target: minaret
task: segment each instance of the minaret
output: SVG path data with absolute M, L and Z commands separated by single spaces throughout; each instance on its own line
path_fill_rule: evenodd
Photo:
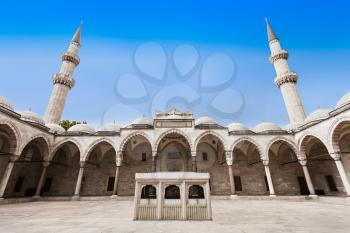
M 80 48 L 80 41 L 82 26 L 82 24 L 80 24 L 73 37 L 68 49 L 68 52 L 63 53 L 62 57 L 62 64 L 59 73 L 53 76 L 53 88 L 52 92 L 46 111 L 44 118 L 45 123 L 59 123 L 64 107 L 69 90 L 73 87 L 75 82 L 73 78 L 73 74 L 76 67 L 79 64 L 80 60 L 78 56 L 78 52 Z
M 276 73 L 276 77 L 274 81 L 276 85 L 280 88 L 285 104 L 289 117 L 291 123 L 302 123 L 305 119 L 305 114 L 303 106 L 297 89 L 296 84 L 298 77 L 296 73 L 290 71 L 288 63 L 288 52 L 282 49 L 280 42 L 276 35 L 273 31 L 269 23 L 266 18 L 268 39 L 271 55 L 269 58 L 270 61 L 274 66 Z

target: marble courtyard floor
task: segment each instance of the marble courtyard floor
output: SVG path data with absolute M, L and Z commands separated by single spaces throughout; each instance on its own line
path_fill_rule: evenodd
M 346 202 L 333 204 L 312 201 L 304 202 L 281 200 L 212 200 L 213 214 L 213 221 L 132 221 L 133 207 L 132 201 L 122 201 L 108 200 L 106 201 L 61 201 L 33 202 L 14 204 L 6 204 L 0 205 L 0 232 L 43 232 L 47 233 L 56 232 L 107 232 L 130 233 L 134 232 L 155 233 L 168 232 L 200 233 L 213 232 L 219 233 L 252 232 L 296 232 L 300 233 L 323 232 L 331 233 L 342 232 L 350 233 L 350 205 Z

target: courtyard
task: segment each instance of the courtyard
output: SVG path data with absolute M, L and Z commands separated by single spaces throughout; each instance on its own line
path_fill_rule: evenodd
M 122 233 L 141 232 L 147 233 L 178 232 L 189 232 L 193 233 L 216 232 L 220 233 L 228 232 L 232 233 L 239 232 L 296 232 L 300 233 L 323 232 L 350 232 L 350 202 L 340 198 L 329 201 L 302 201 L 293 199 L 261 200 L 240 199 L 234 200 L 220 200 L 214 199 L 212 203 L 213 213 L 213 221 L 132 221 L 133 204 L 132 200 L 79 201 L 43 201 L 0 205 L 0 232 L 82 232 L 86 233 L 93 232 L 118 232 Z

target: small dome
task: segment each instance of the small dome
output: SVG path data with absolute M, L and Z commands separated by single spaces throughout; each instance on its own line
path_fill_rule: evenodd
M 350 103 L 350 92 L 346 93 L 337 103 L 336 108 L 339 108 L 345 105 Z
M 139 118 L 138 118 L 131 123 L 131 125 L 148 125 L 153 126 L 153 121 L 150 119 L 145 117 L 141 117 Z
M 77 124 L 73 126 L 68 129 L 68 132 L 76 132 L 91 133 L 91 134 L 96 132 L 95 131 L 94 127 L 87 124 Z
M 277 125 L 273 123 L 268 122 L 264 122 L 259 124 L 254 128 L 254 131 L 258 133 L 262 132 L 271 131 L 281 131 L 282 129 Z
M 13 111 L 14 109 L 12 105 L 5 97 L 1 96 L 0 97 L 0 106 L 1 106 L 8 109 Z
M 330 109 L 318 109 L 316 110 L 307 116 L 305 120 L 306 122 L 310 122 L 324 119 L 328 118 L 329 116 Z
M 195 120 L 195 125 L 217 125 L 217 122 L 211 118 L 206 116 L 202 116 L 204 117 L 201 117 Z
M 25 121 L 39 124 L 44 125 L 44 121 L 34 112 L 30 111 L 20 111 L 18 112 L 21 116 L 21 119 Z
M 49 124 L 46 124 L 46 128 L 47 126 L 50 130 L 50 132 L 54 133 L 58 133 L 60 134 L 65 132 L 66 131 L 63 127 L 58 124 L 51 123 L 47 123 Z
M 228 125 L 228 130 L 229 132 L 236 131 L 245 131 L 249 130 L 246 126 L 240 123 L 232 123 Z
M 114 123 L 108 123 L 104 125 L 103 125 L 99 131 L 110 132 L 120 132 L 120 128 L 121 128 L 120 126 Z

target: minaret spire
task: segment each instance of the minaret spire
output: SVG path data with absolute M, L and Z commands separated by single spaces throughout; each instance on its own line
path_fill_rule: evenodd
M 61 68 L 59 72 L 53 76 L 53 89 L 51 95 L 45 114 L 44 119 L 45 123 L 53 123 L 58 124 L 61 119 L 61 116 L 63 112 L 65 103 L 70 89 L 74 86 L 75 82 L 73 75 L 75 68 L 79 65 L 80 61 L 78 54 L 80 47 L 80 42 L 82 27 L 82 22 L 75 33 L 69 46 L 68 51 L 62 54 L 62 63 Z
M 80 40 L 82 28 L 82 20 L 74 35 L 72 38 L 72 42 L 76 42 L 76 43 L 80 44 Z
M 279 40 L 276 35 L 273 31 L 267 19 L 266 20 L 268 39 L 271 54 L 269 58 L 270 61 L 274 66 L 276 73 L 275 83 L 280 89 L 285 103 L 289 118 L 291 123 L 302 123 L 305 119 L 305 114 L 304 110 L 297 88 L 296 84 L 298 77 L 296 73 L 291 71 L 288 64 L 288 52 L 282 48 Z
M 271 25 L 269 23 L 267 18 L 265 16 L 266 26 L 267 26 L 268 42 L 269 42 L 273 40 L 278 39 L 278 38 L 272 29 Z

